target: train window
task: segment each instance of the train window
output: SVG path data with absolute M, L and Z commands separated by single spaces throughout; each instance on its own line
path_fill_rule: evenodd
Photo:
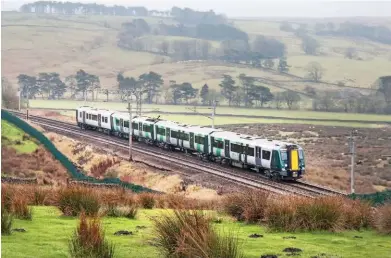
M 195 136 L 195 143 L 200 144 L 204 144 L 204 137 L 202 136 Z
M 143 124 L 143 131 L 146 132 L 151 132 L 150 125 L 146 124 Z
M 108 123 L 108 117 L 105 117 L 105 123 Z
M 287 152 L 285 151 L 281 151 L 281 158 L 283 161 L 287 161 Z
M 116 126 L 119 126 L 120 124 L 119 120 L 117 119 L 115 119 L 115 122 Z
M 98 119 L 97 120 L 98 116 L 96 115 L 92 115 L 92 120 L 97 121 Z
M 216 139 L 213 143 L 213 147 L 217 148 L 222 149 L 224 148 L 224 144 L 223 141 L 217 140 Z
M 164 136 L 165 134 L 165 128 L 157 128 L 157 134 L 162 135 Z
M 129 128 L 129 121 L 124 121 L 124 126 L 125 128 Z
M 231 144 L 231 151 L 234 152 L 239 153 L 243 153 L 243 146 L 236 144 Z
M 270 160 L 271 152 L 270 151 L 262 150 L 262 159 L 269 160 Z
M 80 111 L 79 116 L 81 119 L 82 117 L 82 113 Z
M 187 134 L 183 132 L 181 134 L 181 139 L 187 141 L 189 141 L 189 134 Z
M 304 155 L 303 150 L 299 150 L 299 159 L 303 159 L 304 157 Z
M 90 114 L 86 113 L 86 119 L 89 119 L 89 115 Z
M 132 128 L 136 130 L 138 130 L 138 123 L 132 123 Z
M 248 156 L 254 157 L 254 148 L 248 147 L 247 150 L 247 152 L 246 152 Z
M 174 138 L 178 138 L 178 132 L 174 131 L 171 131 L 171 137 Z

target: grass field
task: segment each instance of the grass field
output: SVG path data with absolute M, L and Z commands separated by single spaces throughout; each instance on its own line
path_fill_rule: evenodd
M 283 233 L 270 233 L 263 227 L 241 223 L 233 222 L 228 218 L 223 216 L 223 223 L 214 225 L 225 232 L 232 230 L 238 235 L 245 258 L 255 258 L 265 254 L 277 254 L 281 256 L 287 256 L 282 250 L 288 247 L 296 247 L 302 250 L 300 257 L 313 257 L 323 254 L 327 257 L 347 257 L 351 258 L 372 257 L 390 257 L 389 244 L 391 237 L 381 236 L 371 231 L 335 233 L 297 233 L 293 234 Z M 68 240 L 76 227 L 77 219 L 61 216 L 61 212 L 57 208 L 51 207 L 33 207 L 33 221 L 15 220 L 13 228 L 24 228 L 27 232 L 23 233 L 15 232 L 10 236 L 2 236 L 2 257 L 9 257 L 68 257 Z M 103 224 L 107 238 L 116 245 L 116 257 L 139 257 L 141 253 L 144 258 L 159 257 L 158 249 L 147 242 L 154 238 L 152 225 L 149 217 L 158 216 L 162 210 L 155 209 L 153 210 L 141 210 L 136 220 L 130 220 L 122 218 L 103 218 Z M 131 230 L 134 234 L 130 236 L 113 236 L 117 230 Z M 255 233 L 262 234 L 263 238 L 249 238 L 248 236 Z M 282 239 L 288 236 L 295 236 L 297 239 Z M 136 226 L 146 226 L 146 229 L 136 229 Z
M 240 73 L 277 80 L 293 80 L 289 77 L 268 71 L 236 66 L 215 62 L 179 63 L 171 62 L 167 56 L 162 64 L 162 57 L 145 52 L 125 51 L 117 47 L 117 35 L 122 23 L 137 17 L 91 16 L 77 15 L 73 16 L 49 15 L 42 15 L 2 12 L 2 57 L 5 64 L 2 75 L 8 77 L 10 81 L 16 83 L 16 77 L 21 73 L 35 75 L 41 72 L 58 72 L 64 77 L 74 73 L 79 69 L 84 69 L 88 72 L 99 75 L 102 86 L 106 88 L 116 87 L 116 74 L 122 70 L 127 76 L 136 76 L 149 71 L 154 71 L 163 75 L 166 85 L 171 79 L 180 82 L 189 81 L 199 88 L 206 82 L 212 88 L 217 88 L 223 74 L 229 74 L 236 77 Z M 235 25 L 248 33 L 252 39 L 257 35 L 264 35 L 278 39 L 286 43 L 288 62 L 291 67 L 291 72 L 296 75 L 305 76 L 305 66 L 311 61 L 320 61 L 325 69 L 324 79 L 331 82 L 343 81 L 347 85 L 362 87 L 367 87 L 381 75 L 387 75 L 389 71 L 391 47 L 363 40 L 325 37 L 318 38 L 322 46 L 320 56 L 305 56 L 300 47 L 301 41 L 291 33 L 279 31 L 279 21 L 250 20 L 246 21 L 234 20 Z M 346 60 L 343 56 L 345 48 L 353 45 L 363 60 Z M 308 85 L 324 89 L 324 85 L 309 83 L 282 83 L 287 87 L 300 89 Z M 161 19 L 166 23 L 173 23 L 172 19 L 157 17 L 142 17 L 152 24 L 157 24 Z M 273 92 L 282 90 L 272 85 L 267 85 Z M 156 40 L 163 40 L 160 35 Z M 167 37 L 167 41 L 174 38 Z
M 375 124 L 367 124 L 356 122 L 338 122 L 338 120 L 378 121 L 382 121 L 391 122 L 391 115 L 385 115 L 361 114 L 342 113 L 322 112 L 304 111 L 286 110 L 264 109 L 249 109 L 239 108 L 217 107 L 216 112 L 217 115 L 215 119 L 215 124 L 252 123 L 303 123 L 329 125 L 352 126 L 364 127 L 378 126 Z M 30 104 L 32 108 L 54 108 L 75 109 L 85 104 L 83 101 L 68 101 L 62 100 L 58 101 L 44 100 L 30 100 Z M 183 112 L 193 113 L 192 106 L 158 105 L 148 105 L 146 104 L 142 106 L 145 111 Z M 211 120 L 205 117 L 201 116 L 169 115 L 160 115 L 164 118 L 169 118 L 187 123 L 196 124 L 211 124 Z M 103 108 L 122 111 L 126 111 L 127 103 L 109 102 L 87 102 L 87 105 L 99 108 Z M 278 118 L 276 119 L 244 118 L 240 115 L 269 116 Z M 196 112 L 210 115 L 211 110 L 204 107 L 197 107 Z M 336 121 L 303 121 L 307 118 L 323 120 L 330 119 Z M 239 117 L 219 117 L 218 114 L 229 114 L 236 115 Z M 298 120 L 284 120 L 284 118 L 293 118 Z M 66 113 L 69 115 L 75 115 L 71 113 Z
M 34 151 L 38 148 L 38 146 L 35 142 L 31 140 L 23 139 L 23 135 L 25 135 L 25 133 L 20 129 L 14 126 L 14 125 L 3 120 L 1 120 L 1 130 L 2 142 L 2 146 L 6 146 L 14 148 L 17 152 L 22 153 L 30 153 Z

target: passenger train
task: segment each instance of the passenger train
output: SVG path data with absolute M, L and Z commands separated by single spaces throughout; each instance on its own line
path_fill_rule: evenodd
M 131 122 L 132 136 L 134 140 L 141 141 L 158 146 L 162 148 L 173 150 L 177 149 L 185 152 L 198 155 L 201 159 L 205 159 L 222 163 L 227 163 L 232 166 L 237 166 L 246 169 L 252 169 L 269 177 L 274 180 L 296 180 L 302 178 L 305 174 L 305 164 L 304 151 L 302 147 L 296 144 L 280 141 L 267 139 L 260 137 L 241 134 L 220 129 L 213 129 L 209 127 L 189 125 L 163 119 L 140 116 L 134 116 Z M 127 113 L 94 108 L 86 106 L 81 106 L 76 111 L 76 120 L 79 127 L 85 130 L 94 130 L 103 132 L 107 134 L 123 138 L 129 138 L 129 114 Z

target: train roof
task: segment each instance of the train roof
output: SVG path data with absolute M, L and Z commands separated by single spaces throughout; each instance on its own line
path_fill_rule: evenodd
M 219 131 L 212 134 L 215 138 L 222 138 L 227 139 L 234 142 L 241 142 L 252 145 L 256 146 L 260 146 L 274 148 L 286 148 L 287 145 L 296 145 L 300 148 L 302 147 L 301 146 L 297 144 L 282 141 L 274 140 L 269 139 L 254 135 L 253 136 L 249 135 L 226 131 Z
M 77 110 L 82 111 L 87 111 L 96 112 L 108 115 L 109 114 L 115 113 L 114 112 L 114 111 L 106 109 L 99 109 L 94 107 L 86 106 L 82 106 L 77 109 Z

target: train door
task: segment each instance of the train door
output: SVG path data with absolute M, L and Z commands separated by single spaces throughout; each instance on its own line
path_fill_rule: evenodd
M 190 132 L 190 148 L 193 149 L 194 149 L 194 133 L 192 132 Z
M 179 139 L 181 148 L 182 147 L 183 149 L 183 143 L 184 135 L 184 131 L 178 131 Z
M 224 145 L 225 145 L 224 148 L 225 152 L 224 156 L 227 158 L 230 158 L 230 142 L 229 140 L 225 140 Z
M 110 115 L 110 120 L 111 130 L 114 131 L 114 120 L 112 115 Z
M 152 123 L 150 126 L 149 124 L 150 137 L 153 141 L 154 139 L 154 127 Z
M 86 112 L 85 111 L 81 112 L 83 113 L 83 121 L 84 125 L 86 123 L 85 119 L 86 121 Z
M 209 138 L 206 134 L 204 137 L 204 153 L 210 153 L 208 152 L 209 142 L 208 144 L 209 140 Z
M 211 154 L 214 155 L 213 149 L 214 141 L 214 137 L 212 136 L 210 137 L 211 141 L 210 139 L 211 150 Z
M 98 114 L 98 127 L 102 127 L 101 124 L 101 118 L 102 120 L 101 114 Z
M 123 129 L 123 120 L 121 117 L 120 122 L 120 132 L 124 133 L 122 132 L 124 132 Z
M 142 137 L 143 136 L 142 131 L 143 133 L 143 129 L 142 122 L 139 122 L 139 136 Z
M 245 147 L 244 145 L 243 152 L 242 156 L 243 154 L 242 159 L 243 161 L 244 159 L 244 163 L 247 164 L 248 163 L 247 159 L 247 155 L 248 147 L 249 147 L 247 143 Z
M 262 166 L 261 151 L 261 147 L 256 147 L 255 162 L 256 166 Z
M 262 152 L 262 157 L 261 164 L 262 162 L 262 167 L 266 168 L 270 168 L 271 162 L 271 151 L 269 150 L 263 149 Z
M 171 138 L 170 132 L 170 128 L 166 128 L 166 142 L 169 143 L 170 143 L 170 136 Z

